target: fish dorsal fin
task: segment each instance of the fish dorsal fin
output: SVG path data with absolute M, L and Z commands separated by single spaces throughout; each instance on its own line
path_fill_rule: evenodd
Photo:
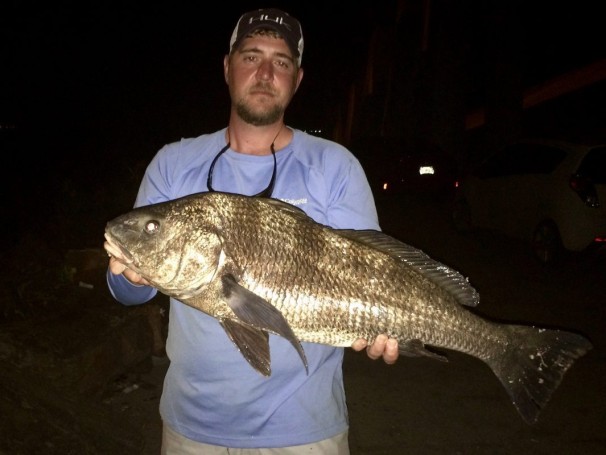
M 300 208 L 291 204 L 278 199 L 274 199 L 264 198 L 263 201 L 270 205 L 274 208 L 285 212 L 301 220 L 315 222 L 307 213 Z
M 370 246 L 404 262 L 412 267 L 425 277 L 452 294 L 459 303 L 468 306 L 477 306 L 479 302 L 479 294 L 476 289 L 471 286 L 468 279 L 455 270 L 433 259 L 421 250 L 398 240 L 380 231 L 374 230 L 337 230 L 339 234 L 350 239 Z
M 424 276 L 451 294 L 460 304 L 473 307 L 477 306 L 479 302 L 479 294 L 476 289 L 471 286 L 468 279 L 455 270 L 433 259 L 422 251 L 380 231 L 372 230 L 333 229 L 336 233 L 350 239 L 370 246 L 404 262 L 412 267 Z M 302 209 L 277 199 L 263 199 L 274 207 L 285 211 L 302 220 L 312 220 Z

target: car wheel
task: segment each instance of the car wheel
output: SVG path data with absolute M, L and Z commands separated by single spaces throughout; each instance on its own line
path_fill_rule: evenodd
M 471 219 L 471 211 L 468 202 L 463 198 L 459 198 L 454 200 L 453 205 L 452 216 L 452 220 L 456 231 L 460 232 L 464 232 L 468 231 L 472 228 Z
M 562 251 L 562 244 L 560 234 L 556 224 L 552 221 L 542 221 L 536 228 L 533 235 L 532 246 L 533 252 L 536 258 L 543 264 L 553 264 L 560 258 Z

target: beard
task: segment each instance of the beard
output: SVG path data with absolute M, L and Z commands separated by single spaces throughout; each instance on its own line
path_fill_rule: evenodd
M 260 111 L 254 111 L 246 102 L 243 97 L 235 102 L 236 111 L 239 117 L 247 123 L 256 126 L 263 126 L 270 125 L 278 121 L 284 114 L 286 107 L 280 104 L 274 104 L 266 110 Z

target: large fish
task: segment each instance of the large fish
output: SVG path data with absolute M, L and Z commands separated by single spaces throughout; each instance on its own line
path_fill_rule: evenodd
M 194 194 L 174 200 L 137 208 L 108 222 L 105 233 L 107 250 L 165 294 L 215 317 L 249 363 L 264 375 L 271 375 L 268 334 L 277 334 L 290 341 L 308 368 L 301 341 L 348 347 L 359 337 L 372 341 L 381 332 L 398 340 L 400 352 L 405 355 L 447 359 L 436 348 L 444 348 L 469 354 L 487 363 L 504 386 L 524 420 L 533 424 L 573 362 L 592 348 L 590 342 L 581 335 L 566 331 L 492 322 L 464 307 L 478 304 L 479 295 L 464 276 L 415 248 L 381 232 L 370 230 L 337 230 L 317 223 L 296 207 L 278 200 L 215 192 Z

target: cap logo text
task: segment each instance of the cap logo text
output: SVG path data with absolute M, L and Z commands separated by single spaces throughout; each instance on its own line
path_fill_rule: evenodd
M 273 22 L 286 28 L 290 31 L 292 27 L 286 22 L 282 16 L 277 16 L 273 17 L 266 14 L 259 14 L 258 16 L 254 16 L 249 18 L 248 23 L 251 24 L 256 21 Z

